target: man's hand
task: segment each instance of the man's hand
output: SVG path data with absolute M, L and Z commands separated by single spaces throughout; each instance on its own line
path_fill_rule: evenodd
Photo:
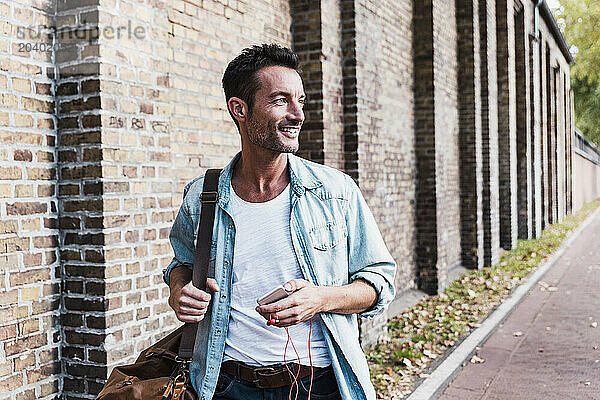
M 260 313 L 267 321 L 271 315 L 275 315 L 279 322 L 273 325 L 280 327 L 288 327 L 309 320 L 316 314 L 324 310 L 325 297 L 324 288 L 316 286 L 305 280 L 299 279 L 295 279 L 288 282 L 284 285 L 285 290 L 291 294 L 287 297 L 276 302 L 261 306 L 256 307 L 256 311 Z
M 178 319 L 183 322 L 188 322 L 192 323 L 201 321 L 204 317 L 211 299 L 211 294 L 194 287 L 191 281 L 191 272 L 185 267 L 178 267 L 171 272 L 170 283 L 170 294 L 168 303 L 175 312 Z M 219 292 L 219 287 L 216 280 L 208 277 L 206 282 L 207 288 L 215 292 Z
M 377 303 L 378 295 L 372 285 L 360 277 L 349 284 L 341 286 L 316 286 L 306 280 L 296 279 L 288 282 L 283 286 L 291 294 L 286 298 L 270 304 L 256 307 L 256 311 L 260 313 L 267 320 L 272 316 L 279 321 L 273 324 L 278 327 L 288 327 L 309 320 L 317 313 L 326 312 L 345 314 L 359 313 L 371 308 Z

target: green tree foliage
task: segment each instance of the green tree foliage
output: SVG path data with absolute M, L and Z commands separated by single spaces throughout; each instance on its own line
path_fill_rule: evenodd
M 571 86 L 574 92 L 575 120 L 576 127 L 585 135 L 600 147 L 600 0 L 560 0 L 561 6 L 554 10 L 554 15 L 567 41 L 575 54 L 575 63 L 571 69 Z

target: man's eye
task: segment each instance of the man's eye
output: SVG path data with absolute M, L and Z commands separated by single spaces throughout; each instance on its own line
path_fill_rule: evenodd
M 284 98 L 277 98 L 279 99 L 275 99 L 274 102 L 278 104 L 284 104 L 286 103 L 286 99 Z

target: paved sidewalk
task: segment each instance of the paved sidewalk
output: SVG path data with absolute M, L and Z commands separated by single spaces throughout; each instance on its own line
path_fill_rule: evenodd
M 600 214 L 596 213 L 593 221 L 548 272 L 477 353 L 484 363 L 468 363 L 446 390 L 438 399 L 451 400 L 491 399 L 497 400 L 538 399 L 555 399 L 600 400 Z

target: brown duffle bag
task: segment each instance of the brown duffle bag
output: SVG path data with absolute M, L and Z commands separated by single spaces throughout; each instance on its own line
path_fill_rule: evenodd
M 197 400 L 197 396 L 189 382 L 189 361 L 179 359 L 178 351 L 184 327 L 181 327 L 142 352 L 135 363 L 114 368 L 102 390 L 96 400 L 152 400 L 156 399 L 185 400 Z
M 95 400 L 197 400 L 198 397 L 193 388 L 190 379 L 189 366 L 192 359 L 198 323 L 187 323 L 142 352 L 134 364 L 115 367 Z M 192 280 L 194 286 L 206 291 L 206 280 L 209 275 L 214 277 L 214 271 L 209 272 L 210 246 L 212 239 L 212 234 L 216 203 L 218 199 L 217 188 L 220 169 L 211 169 L 206 172 L 203 189 L 200 199 L 202 206 L 194 257 Z M 210 303 L 205 315 L 210 316 L 211 307 Z M 201 324 L 208 324 L 209 318 L 204 318 Z

